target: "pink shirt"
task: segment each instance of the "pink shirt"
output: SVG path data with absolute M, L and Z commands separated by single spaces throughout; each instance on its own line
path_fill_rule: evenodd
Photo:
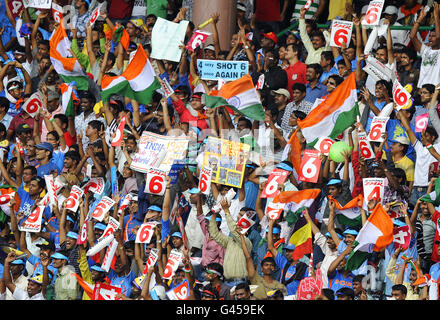
M 214 240 L 210 237 L 208 229 L 208 225 L 204 215 L 198 215 L 197 218 L 200 224 L 202 231 L 205 236 L 204 241 L 202 247 L 202 258 L 201 263 L 202 267 L 204 267 L 211 263 L 218 263 L 223 265 L 223 263 L 225 252 L 225 248 L 220 245 Z
M 47 136 L 48 130 L 44 121 L 42 121 L 41 128 L 41 142 L 47 142 Z M 58 108 L 51 113 L 51 117 L 50 119 L 52 120 L 54 115 L 63 113 L 62 105 L 60 104 Z

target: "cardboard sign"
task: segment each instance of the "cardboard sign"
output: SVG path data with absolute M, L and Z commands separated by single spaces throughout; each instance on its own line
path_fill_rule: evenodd
M 248 144 L 238 142 L 209 136 L 207 141 L 203 158 L 202 167 L 211 167 L 212 171 L 211 182 L 219 184 L 222 184 L 234 187 L 241 188 L 246 162 L 248 160 L 250 153 L 250 145 Z
M 80 245 L 86 243 L 88 236 L 88 219 L 85 219 L 82 226 L 81 227 L 77 240 L 77 244 Z
M 112 199 L 106 196 L 104 196 L 93 211 L 91 215 L 92 217 L 93 218 L 99 221 L 103 221 L 107 213 L 115 203 L 116 202 Z
M 61 23 L 61 22 L 63 18 L 63 7 L 53 2 L 52 5 L 52 14 L 53 18 L 56 23 Z
M 41 228 L 41 223 L 45 206 L 39 205 L 31 212 L 31 213 L 27 218 L 26 220 L 22 222 L 19 226 L 19 230 L 21 231 L 36 232 L 40 232 Z
M 369 159 L 371 159 L 375 158 L 375 155 L 372 148 L 370 143 L 367 138 L 367 134 L 364 132 L 358 132 L 359 147 L 360 155 L 364 158 L 368 160 Z
M 164 272 L 162 278 L 164 279 L 168 279 L 168 280 L 172 278 L 180 263 L 183 258 L 183 253 L 182 253 L 175 249 L 172 249 L 169 256 L 168 261 L 164 270 Z
M 367 26 L 375 26 L 379 24 L 380 19 L 384 4 L 384 0 L 372 0 L 374 1 L 370 1 L 364 20 L 362 21 L 362 25 Z
M 100 241 L 99 241 L 92 247 L 87 251 L 86 256 L 93 256 L 109 245 L 114 239 L 114 235 L 113 233 L 111 234 Z
M 314 148 L 318 150 L 320 153 L 325 155 L 328 156 L 330 148 L 335 142 L 334 140 L 328 137 L 320 137 L 317 142 L 314 146 Z
M 164 78 L 160 80 L 161 87 L 164 93 L 167 98 L 171 96 L 174 92 L 170 84 L 166 78 Z
M 121 300 L 121 298 L 116 298 L 117 294 L 121 294 L 123 290 L 119 287 L 114 286 L 99 282 L 95 284 L 93 295 L 94 299 L 92 300 Z
M 254 211 L 246 211 L 244 215 L 237 221 L 237 226 L 238 226 L 242 229 L 240 233 L 244 234 L 255 224 L 255 220 L 254 220 L 257 213 Z
M 426 113 L 416 117 L 415 124 L 415 132 L 422 132 L 427 128 L 429 120 L 429 115 L 430 114 Z
M 10 193 L 12 194 L 1 194 L 0 197 L 0 205 L 8 204 L 13 197 L 14 197 L 15 193 L 15 192 Z
M 384 64 L 375 58 L 371 55 L 369 55 L 366 60 L 366 65 L 363 69 L 366 73 L 372 77 L 374 81 L 377 81 L 383 79 L 390 82 L 393 77 L 393 71 Z
M 141 225 L 136 234 L 136 235 L 135 243 L 150 243 L 151 239 L 154 234 L 154 229 L 158 223 L 154 222 L 146 222 Z
M 79 206 L 79 199 L 83 196 L 84 192 L 79 186 L 75 185 L 73 185 L 71 189 L 71 191 L 68 198 L 67 199 L 66 203 L 65 208 L 74 212 L 76 212 Z
M 182 51 L 179 47 L 184 40 L 189 21 L 183 20 L 177 23 L 158 17 L 152 30 L 151 39 L 152 52 L 151 53 L 151 58 L 155 59 L 179 62 L 181 58 Z
M 109 221 L 106 227 L 106 228 L 98 240 L 99 241 L 113 233 L 119 228 L 120 224 L 117 220 L 110 216 L 109 219 Z
M 189 284 L 186 278 L 181 284 L 173 289 L 166 292 L 166 294 L 170 301 L 171 300 L 187 300 L 189 296 Z
M 146 183 L 145 188 L 145 192 L 148 193 L 163 196 L 166 190 L 166 173 L 163 171 L 151 168 L 148 172 L 147 175 Z
M 189 40 L 185 48 L 190 51 L 192 52 L 203 43 L 206 41 L 211 34 L 211 33 L 199 30 L 195 30 L 193 33 L 192 37 Z
M 142 134 L 138 144 L 138 152 L 134 155 L 130 168 L 143 173 L 147 173 L 149 168 L 155 167 L 168 173 L 170 170 L 175 160 L 185 160 L 186 154 L 188 148 L 189 138 L 185 136 L 175 137 L 159 135 L 145 130 Z
M 43 106 L 43 101 L 42 97 L 38 91 L 33 94 L 29 98 L 23 105 L 22 107 L 25 112 L 29 114 L 33 119 L 35 116 Z
M 124 130 L 126 122 L 126 116 L 124 116 L 122 117 L 117 129 L 116 128 L 115 134 L 111 142 L 111 146 L 118 147 L 120 147 L 124 136 Z
M 371 124 L 371 128 L 369 133 L 368 134 L 368 140 L 371 142 L 382 142 L 383 140 L 382 135 L 386 130 L 386 124 L 389 119 L 389 117 L 379 117 L 375 116 L 372 121 Z
M 24 4 L 23 4 L 22 0 L 9 0 L 8 2 L 8 6 L 12 16 L 15 21 L 21 14 L 24 8 Z
M 278 189 L 279 185 L 283 185 L 286 179 L 289 172 L 285 170 L 275 168 L 270 174 L 267 181 L 266 185 L 261 194 L 261 198 L 273 198 L 279 194 L 280 190 Z
M 319 151 L 315 150 L 305 150 L 302 159 L 300 167 L 300 171 L 298 177 L 299 181 L 305 181 L 309 182 L 316 183 L 318 179 L 321 166 L 321 160 L 319 157 Z
M 331 41 L 330 46 L 339 47 L 341 47 L 344 42 L 345 42 L 347 49 L 350 43 L 353 27 L 353 22 L 341 20 L 334 20 L 332 21 L 331 32 Z
M 107 249 L 101 267 L 107 272 L 109 272 L 110 268 L 115 257 L 115 254 L 118 246 L 118 242 L 114 239 L 110 244 Z
M 232 200 L 235 196 L 236 192 L 231 188 L 232 189 L 229 189 L 227 193 L 224 197 L 229 204 L 230 204 Z M 218 199 L 217 203 L 212 207 L 212 210 L 217 213 L 221 211 L 222 209 L 222 207 L 220 203 L 222 198 L 223 197 L 219 196 Z
M 202 167 L 202 169 L 200 172 L 199 183 L 198 187 L 200 191 L 201 189 L 201 193 L 208 195 L 210 194 L 211 186 L 212 167 Z
M 152 248 L 150 251 L 143 274 L 147 274 L 149 269 L 149 268 L 154 267 L 158 259 L 158 249 L 156 248 Z
M 261 74 L 258 79 L 258 81 L 255 87 L 258 90 L 263 88 L 265 80 L 265 78 L 264 74 Z
M 304 6 L 305 9 L 308 10 L 313 2 L 313 0 L 307 0 L 306 4 Z
M 404 225 L 406 226 L 398 227 L 394 227 L 393 230 L 393 238 L 394 244 L 396 249 L 400 247 L 404 250 L 406 250 L 409 246 L 411 238 L 411 234 L 409 230 L 409 225 Z
M 216 81 L 219 77 L 225 81 L 233 81 L 238 79 L 249 73 L 249 61 L 235 61 L 213 60 L 197 59 L 197 65 L 200 76 L 202 80 L 214 80 Z
M 363 184 L 364 198 L 367 203 L 372 199 L 376 199 L 381 203 L 382 203 L 384 192 L 384 188 L 385 178 L 364 178 L 363 180 Z
M 285 207 L 285 203 L 274 202 L 272 201 L 273 202 L 268 202 L 268 204 L 266 206 L 266 210 L 265 215 L 270 219 L 275 220 L 279 219 L 280 216 Z
M 83 188 L 84 194 L 85 194 L 89 191 L 90 191 L 99 195 L 104 191 L 105 184 L 105 180 L 103 178 L 99 177 L 97 178 L 91 178 L 86 184 Z
M 395 79 L 393 83 L 392 96 L 393 94 L 393 100 L 396 104 L 396 109 L 399 110 L 405 106 L 407 105 L 411 98 L 411 96 L 405 88 L 401 85 L 397 79 Z
M 185 165 L 185 161 L 183 160 L 175 160 L 171 167 L 170 171 L 169 171 L 168 175 L 171 179 L 170 184 L 176 184 L 178 180 L 180 172 L 184 169 Z
M 50 9 L 52 4 L 52 0 L 23 0 L 23 3 L 26 8 L 31 8 L 46 9 Z
M 316 272 L 316 276 L 315 278 L 311 277 L 307 277 L 301 280 L 299 284 L 296 296 L 296 300 L 314 300 L 315 297 L 321 294 L 321 292 L 323 285 L 322 276 L 322 272 L 319 268 Z
M 54 182 L 54 179 L 52 175 L 44 175 L 44 177 L 46 185 L 48 192 L 49 198 L 49 202 L 51 206 L 57 204 L 57 195 Z
M 93 11 L 90 18 L 90 24 L 92 28 L 99 17 L 100 13 L 101 5 L 98 5 Z
M 125 208 L 127 208 L 130 203 L 130 202 L 132 199 L 132 195 L 130 194 L 126 194 L 122 200 L 119 207 L 118 212 L 120 214 L 122 214 L 124 212 Z

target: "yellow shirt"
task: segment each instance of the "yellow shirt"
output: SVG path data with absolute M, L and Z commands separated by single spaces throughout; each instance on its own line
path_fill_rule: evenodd
M 403 158 L 398 161 L 394 161 L 394 163 L 396 168 L 400 168 L 404 170 L 406 174 L 406 177 L 407 181 L 411 182 L 414 181 L 414 177 L 415 165 L 413 161 L 406 156 L 403 157 Z
M 339 0 L 337 1 L 330 1 L 329 4 L 329 14 L 327 20 L 332 20 L 339 16 L 343 18 L 344 18 L 346 2 L 352 4 L 352 0 Z
M 394 272 L 397 258 L 396 260 L 394 257 L 391 257 L 388 264 L 386 271 L 386 275 L 395 285 L 395 281 L 397 277 L 397 276 Z M 420 300 L 420 296 L 419 294 L 415 292 L 414 288 L 411 286 L 409 282 L 403 281 L 402 283 L 407 289 L 406 301 L 407 300 Z

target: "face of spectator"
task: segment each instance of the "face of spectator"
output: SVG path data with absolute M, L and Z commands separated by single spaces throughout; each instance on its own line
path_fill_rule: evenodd
M 329 66 L 331 62 L 331 60 L 327 60 L 324 55 L 321 55 L 321 58 L 320 63 L 321 67 L 325 68 Z
M 351 245 L 352 245 L 355 240 L 355 236 L 350 234 L 346 234 L 345 237 L 344 242 L 348 245 L 346 246 Z
M 421 201 L 419 205 L 419 208 L 422 214 L 429 217 L 430 213 L 428 209 L 428 203 L 424 201 Z
M 274 44 L 272 40 L 265 37 L 262 37 L 260 41 L 260 43 L 261 47 L 265 49 L 269 49 L 273 47 L 273 43 Z
M 249 300 L 250 296 L 250 291 L 246 291 L 245 289 L 237 289 L 236 288 L 235 293 L 236 300 Z
M 289 34 L 286 40 L 286 45 L 292 43 L 297 43 L 297 39 L 293 34 Z
M 274 263 L 267 261 L 266 262 L 265 261 L 261 267 L 261 269 L 263 273 L 263 275 L 272 275 L 275 269 Z
M 427 89 L 422 87 L 419 92 L 420 94 L 420 99 L 423 104 L 424 104 L 428 103 L 431 99 L 432 95 Z
M 93 106 L 89 99 L 85 98 L 81 98 L 80 101 L 80 106 L 83 112 L 90 112 L 88 111 L 92 110 Z
M 337 64 L 338 70 L 339 75 L 342 77 L 346 77 L 348 75 L 349 71 L 349 70 L 346 66 L 345 64 Z
M 203 109 L 203 104 L 201 103 L 201 99 L 197 98 L 192 98 L 191 101 L 191 106 L 197 111 L 202 111 Z
M 433 47 L 437 46 L 438 42 L 438 38 L 435 32 L 435 30 L 432 30 L 429 35 L 428 42 L 427 46 Z
M 330 237 L 328 238 L 327 239 L 327 245 L 330 249 L 334 249 L 336 248 L 336 244 L 335 243 L 331 237 Z
M 384 49 L 378 49 L 376 52 L 376 59 L 383 63 L 386 63 L 388 59 L 387 55 L 387 51 Z
M 174 248 L 180 248 L 183 244 L 183 240 L 179 237 L 172 237 L 172 240 L 171 238 Z
M 293 127 L 297 125 L 297 119 L 298 119 L 295 114 L 295 113 L 292 112 L 290 118 L 289 117 L 289 121 L 288 125 Z
M 400 65 L 401 67 L 405 67 L 411 65 L 412 63 L 412 61 L 411 61 L 409 56 L 405 53 L 401 53 L 400 56 L 400 60 L 399 58 Z
M 346 50 L 347 56 L 350 61 L 354 60 L 356 56 L 355 53 L 355 49 L 353 48 L 347 48 Z
M 40 43 L 37 46 L 38 54 L 41 55 L 45 55 L 49 54 L 49 48 L 46 44 Z
M 286 58 L 286 48 L 284 47 L 280 47 L 279 50 L 279 55 L 281 60 L 287 59 Z
M 277 64 L 277 62 L 273 53 L 271 52 L 267 52 L 264 58 L 264 63 L 265 69 L 271 68 Z
M 37 181 L 35 180 L 31 180 L 29 184 L 29 194 L 32 196 L 39 195 L 41 192 L 42 191 Z
M 277 105 L 279 106 L 283 106 L 283 105 L 287 104 L 287 97 L 285 95 L 281 94 L 275 94 L 274 96 L 274 100 Z
M 314 49 L 316 50 L 320 48 L 325 46 L 325 41 L 323 41 L 323 39 L 319 36 L 313 36 L 312 39 L 312 44 Z
M 215 58 L 215 51 L 207 49 L 205 50 L 204 51 L 204 59 L 210 59 L 214 60 Z
M 238 120 L 237 127 L 238 132 L 240 132 L 246 129 L 247 129 L 247 122 L 243 120 L 240 120 L 239 122 Z
M 406 299 L 406 295 L 404 294 L 399 290 L 392 290 L 392 297 L 396 299 L 394 300 L 404 300 Z
M 66 249 L 69 250 L 73 248 L 74 248 L 74 247 L 76 243 L 76 239 L 70 238 L 71 237 L 66 237 L 66 242 L 65 240 L 66 245 Z
M 330 94 L 337 86 L 336 82 L 333 78 L 329 78 L 327 81 L 326 85 L 327 91 Z
M 352 300 L 351 297 L 343 295 L 342 296 L 338 296 L 338 299 L 336 300 Z
M 352 286 L 353 284 L 353 289 L 355 293 L 355 294 L 359 294 L 362 290 L 363 289 L 362 284 L 362 283 L 357 281 L 353 281 Z
M 42 160 L 48 157 L 48 153 L 50 153 L 46 150 L 42 149 L 36 149 L 36 159 L 38 160 Z
M 305 98 L 306 92 L 302 92 L 302 91 L 296 89 L 296 90 L 293 91 L 293 100 L 296 102 L 294 103 L 299 103 Z
M 19 86 L 19 87 L 16 88 L 8 91 L 10 95 L 16 99 L 20 99 L 22 96 L 23 92 L 23 88 Z
M 285 59 L 289 60 L 290 59 L 295 58 L 293 57 L 297 56 L 297 52 L 293 50 L 292 46 L 288 46 L 286 49 L 286 52 Z
M 332 197 L 336 197 L 340 192 L 340 188 L 336 186 L 332 185 L 334 186 L 329 186 L 328 188 L 328 192 Z
M 306 80 L 310 82 L 313 82 L 317 80 L 317 75 L 318 75 L 315 70 L 314 68 L 307 68 L 306 73 Z
M 33 172 L 29 169 L 25 169 L 24 171 L 23 169 L 23 178 L 22 178 L 24 183 L 29 183 L 29 182 L 33 176 L 32 173 Z
M 34 295 L 39 293 L 41 290 L 41 285 L 40 285 L 33 281 L 28 281 L 27 290 L 27 292 L 29 296 L 30 297 L 34 296 Z
M 233 47 L 237 44 L 238 40 L 238 34 L 233 34 L 231 40 L 231 47 Z
M 44 58 L 43 57 L 40 61 L 39 67 L 40 65 L 40 70 L 45 71 L 43 70 L 47 70 L 47 68 L 49 68 L 51 64 L 50 59 Z
M 35 156 L 36 151 L 35 146 L 35 141 L 32 139 L 28 139 L 28 140 L 25 147 L 26 151 L 29 156 Z
M 412 269 L 409 276 L 409 280 L 411 284 L 415 282 L 417 279 L 418 278 L 417 273 L 416 271 Z
M 381 84 L 376 84 L 375 89 L 375 96 L 380 99 L 385 99 L 385 98 L 387 95 L 387 91 L 386 87 L 383 84 L 379 83 Z
M 136 36 L 136 27 L 133 23 L 129 22 L 128 22 L 126 26 L 126 30 L 129 36 L 132 37 Z

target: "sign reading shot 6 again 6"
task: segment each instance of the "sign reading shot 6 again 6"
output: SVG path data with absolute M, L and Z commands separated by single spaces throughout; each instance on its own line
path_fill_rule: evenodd
M 202 80 L 214 80 L 216 81 L 220 78 L 225 81 L 231 81 L 236 80 L 240 78 L 249 73 L 248 61 L 231 61 L 213 60 L 209 60 L 199 59 L 197 61 L 197 65 L 200 76 Z

